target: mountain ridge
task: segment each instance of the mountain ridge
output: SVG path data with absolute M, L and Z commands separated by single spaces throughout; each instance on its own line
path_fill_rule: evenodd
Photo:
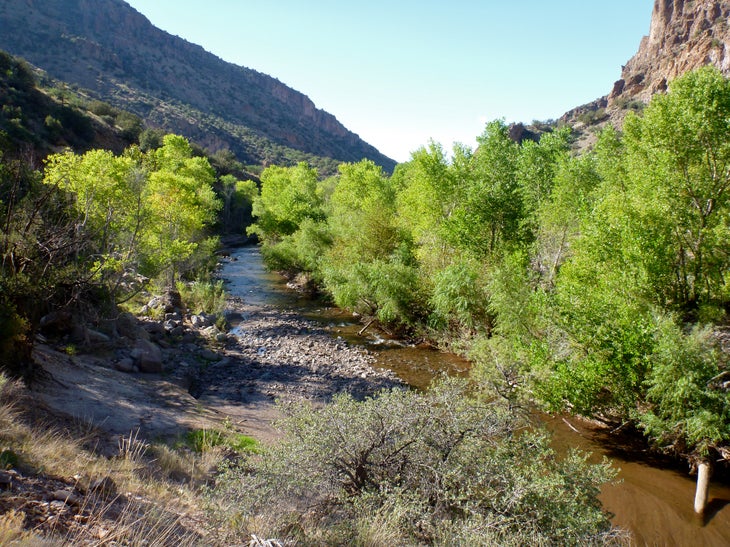
M 0 48 L 25 59 L 55 78 L 81 86 L 114 105 L 142 116 L 150 126 L 177 131 L 212 151 L 229 148 L 247 163 L 281 163 L 284 149 L 298 151 L 289 162 L 309 159 L 307 155 L 330 158 L 339 162 L 369 158 L 391 172 L 396 163 L 343 126 L 333 115 L 319 108 L 306 96 L 268 75 L 223 60 L 199 46 L 154 27 L 147 18 L 122 0 L 5 0 L 0 7 Z

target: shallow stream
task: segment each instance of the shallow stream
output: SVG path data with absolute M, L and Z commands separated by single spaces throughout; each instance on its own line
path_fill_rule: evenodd
M 575 447 L 592 453 L 595 460 L 606 455 L 620 471 L 618 484 L 605 486 L 600 494 L 605 509 L 614 514 L 613 524 L 631 530 L 638 545 L 730 547 L 730 485 L 726 478 L 712 482 L 709 507 L 704 518 L 693 513 L 694 478 L 688 475 L 685 467 L 675 468 L 671 463 L 650 457 L 634 439 L 614 434 L 572 418 L 543 416 L 544 423 L 553 432 L 555 445 L 560 449 Z M 410 385 L 422 388 L 440 374 L 460 375 L 468 373 L 469 364 L 461 358 L 426 347 L 412 346 L 387 338 L 372 328 L 359 335 L 362 325 L 348 313 L 301 296 L 286 287 L 285 279 L 264 269 L 258 249 L 254 247 L 245 247 L 235 251 L 224 265 L 221 273 L 227 284 L 227 291 L 250 304 L 292 310 L 311 320 L 326 325 L 334 337 L 341 337 L 349 343 L 367 347 L 377 359 L 375 366 L 391 369 Z

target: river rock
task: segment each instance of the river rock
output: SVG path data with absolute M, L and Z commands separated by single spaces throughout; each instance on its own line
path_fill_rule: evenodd
M 203 360 L 210 361 L 217 361 L 221 360 L 221 356 L 215 352 L 207 348 L 200 351 L 199 355 Z
M 111 338 L 107 335 L 101 332 L 91 329 L 86 328 L 85 339 L 91 344 L 102 344 L 110 342 Z
M 169 333 L 180 326 L 180 322 L 175 320 L 173 320 L 167 319 L 163 324 L 163 326 L 166 332 Z M 173 314 L 168 314 L 171 315 Z
M 160 336 L 165 334 L 165 330 L 163 324 L 156 321 L 147 321 L 144 325 L 144 330 L 146 330 L 148 334 L 155 336 L 155 335 Z
M 134 348 L 131 353 L 131 356 L 134 360 L 136 365 L 141 372 L 154 373 L 162 372 L 163 366 L 163 358 L 161 348 L 148 340 L 138 340 Z
M 124 372 L 130 373 L 135 371 L 135 363 L 133 358 L 129 357 L 121 359 L 114 364 L 114 368 L 119 371 Z
M 182 321 L 183 318 L 181 313 L 179 312 L 174 312 L 172 313 L 166 313 L 165 316 L 165 320 L 168 321 L 173 321 L 178 322 Z
M 69 490 L 57 490 L 51 493 L 51 499 L 62 502 L 67 505 L 75 506 L 80 504 L 80 498 L 73 492 Z
M 125 337 L 131 340 L 135 340 L 138 336 L 140 330 L 139 326 L 139 322 L 135 316 L 127 311 L 119 314 L 115 321 L 115 328 L 118 335 Z

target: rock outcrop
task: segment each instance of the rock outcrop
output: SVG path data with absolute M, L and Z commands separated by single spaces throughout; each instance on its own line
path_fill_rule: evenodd
M 654 94 L 665 92 L 673 79 L 702 66 L 711 65 L 718 67 L 726 76 L 730 76 L 730 0 L 655 0 L 649 34 L 642 38 L 638 51 L 622 68 L 622 75 L 607 95 L 569 111 L 560 118 L 560 122 L 574 127 L 577 138 L 574 146 L 578 149 L 590 148 L 596 141 L 596 129 L 610 123 L 620 128 L 627 113 L 631 111 L 641 110 Z
M 617 81 L 608 97 L 609 107 L 635 100 L 647 102 L 653 94 L 665 91 L 672 80 L 685 73 L 705 65 L 715 65 L 726 75 L 730 75 L 730 1 L 706 0 L 655 0 L 649 35 L 642 39 L 638 52 L 623 68 L 621 79 Z

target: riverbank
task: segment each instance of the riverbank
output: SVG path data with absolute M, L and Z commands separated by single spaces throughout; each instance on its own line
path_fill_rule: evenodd
M 212 324 L 214 318 L 168 313 L 163 321 L 121 316 L 107 334 L 91 330 L 84 346 L 69 345 L 64 339 L 39 341 L 34 352 L 36 375 L 30 387 L 0 381 L 0 416 L 3 430 L 0 440 L 0 543 L 21 537 L 29 531 L 63 537 L 68 544 L 94 543 L 119 533 L 122 537 L 170 534 L 170 541 L 180 545 L 216 542 L 207 529 L 197 488 L 212 478 L 216 462 L 226 457 L 225 445 L 211 454 L 195 454 L 185 444 L 191 433 L 222 431 L 231 436 L 247 435 L 262 443 L 274 442 L 278 435 L 273 423 L 280 417 L 277 402 L 309 401 L 324 404 L 343 391 L 359 399 L 385 388 L 406 386 L 390 371 L 371 367 L 374 357 L 362 347 L 354 347 L 330 334 L 325 327 L 286 310 L 230 298 L 224 315 L 233 329 L 225 333 Z M 164 515 L 165 523 L 137 517 L 154 506 L 154 515 Z M 135 530 L 127 529 L 121 518 L 135 522 Z
M 115 451 L 118 437 L 137 430 L 143 438 L 176 438 L 190 430 L 220 427 L 223 423 L 234 424 L 236 430 L 266 443 L 277 436 L 272 423 L 279 417 L 275 401 L 307 400 L 324 403 L 340 392 L 347 392 L 359 399 L 382 389 L 405 385 L 390 370 L 372 368 L 374 357 L 364 348 L 351 346 L 341 339 L 334 338 L 326 329 L 291 312 L 264 305 L 249 304 L 238 298 L 229 298 L 225 320 L 234 327 L 226 333 L 207 323 L 199 323 L 189 316 L 171 322 L 141 321 L 141 332 L 147 332 L 146 346 L 159 352 L 159 372 L 143 374 L 119 348 L 111 351 L 106 340 L 94 350 L 70 355 L 61 348 L 43 344 L 37 346 L 34 357 L 41 370 L 40 379 L 32 385 L 31 393 L 50 411 L 88 422 L 107 434 L 102 444 L 107 452 Z

